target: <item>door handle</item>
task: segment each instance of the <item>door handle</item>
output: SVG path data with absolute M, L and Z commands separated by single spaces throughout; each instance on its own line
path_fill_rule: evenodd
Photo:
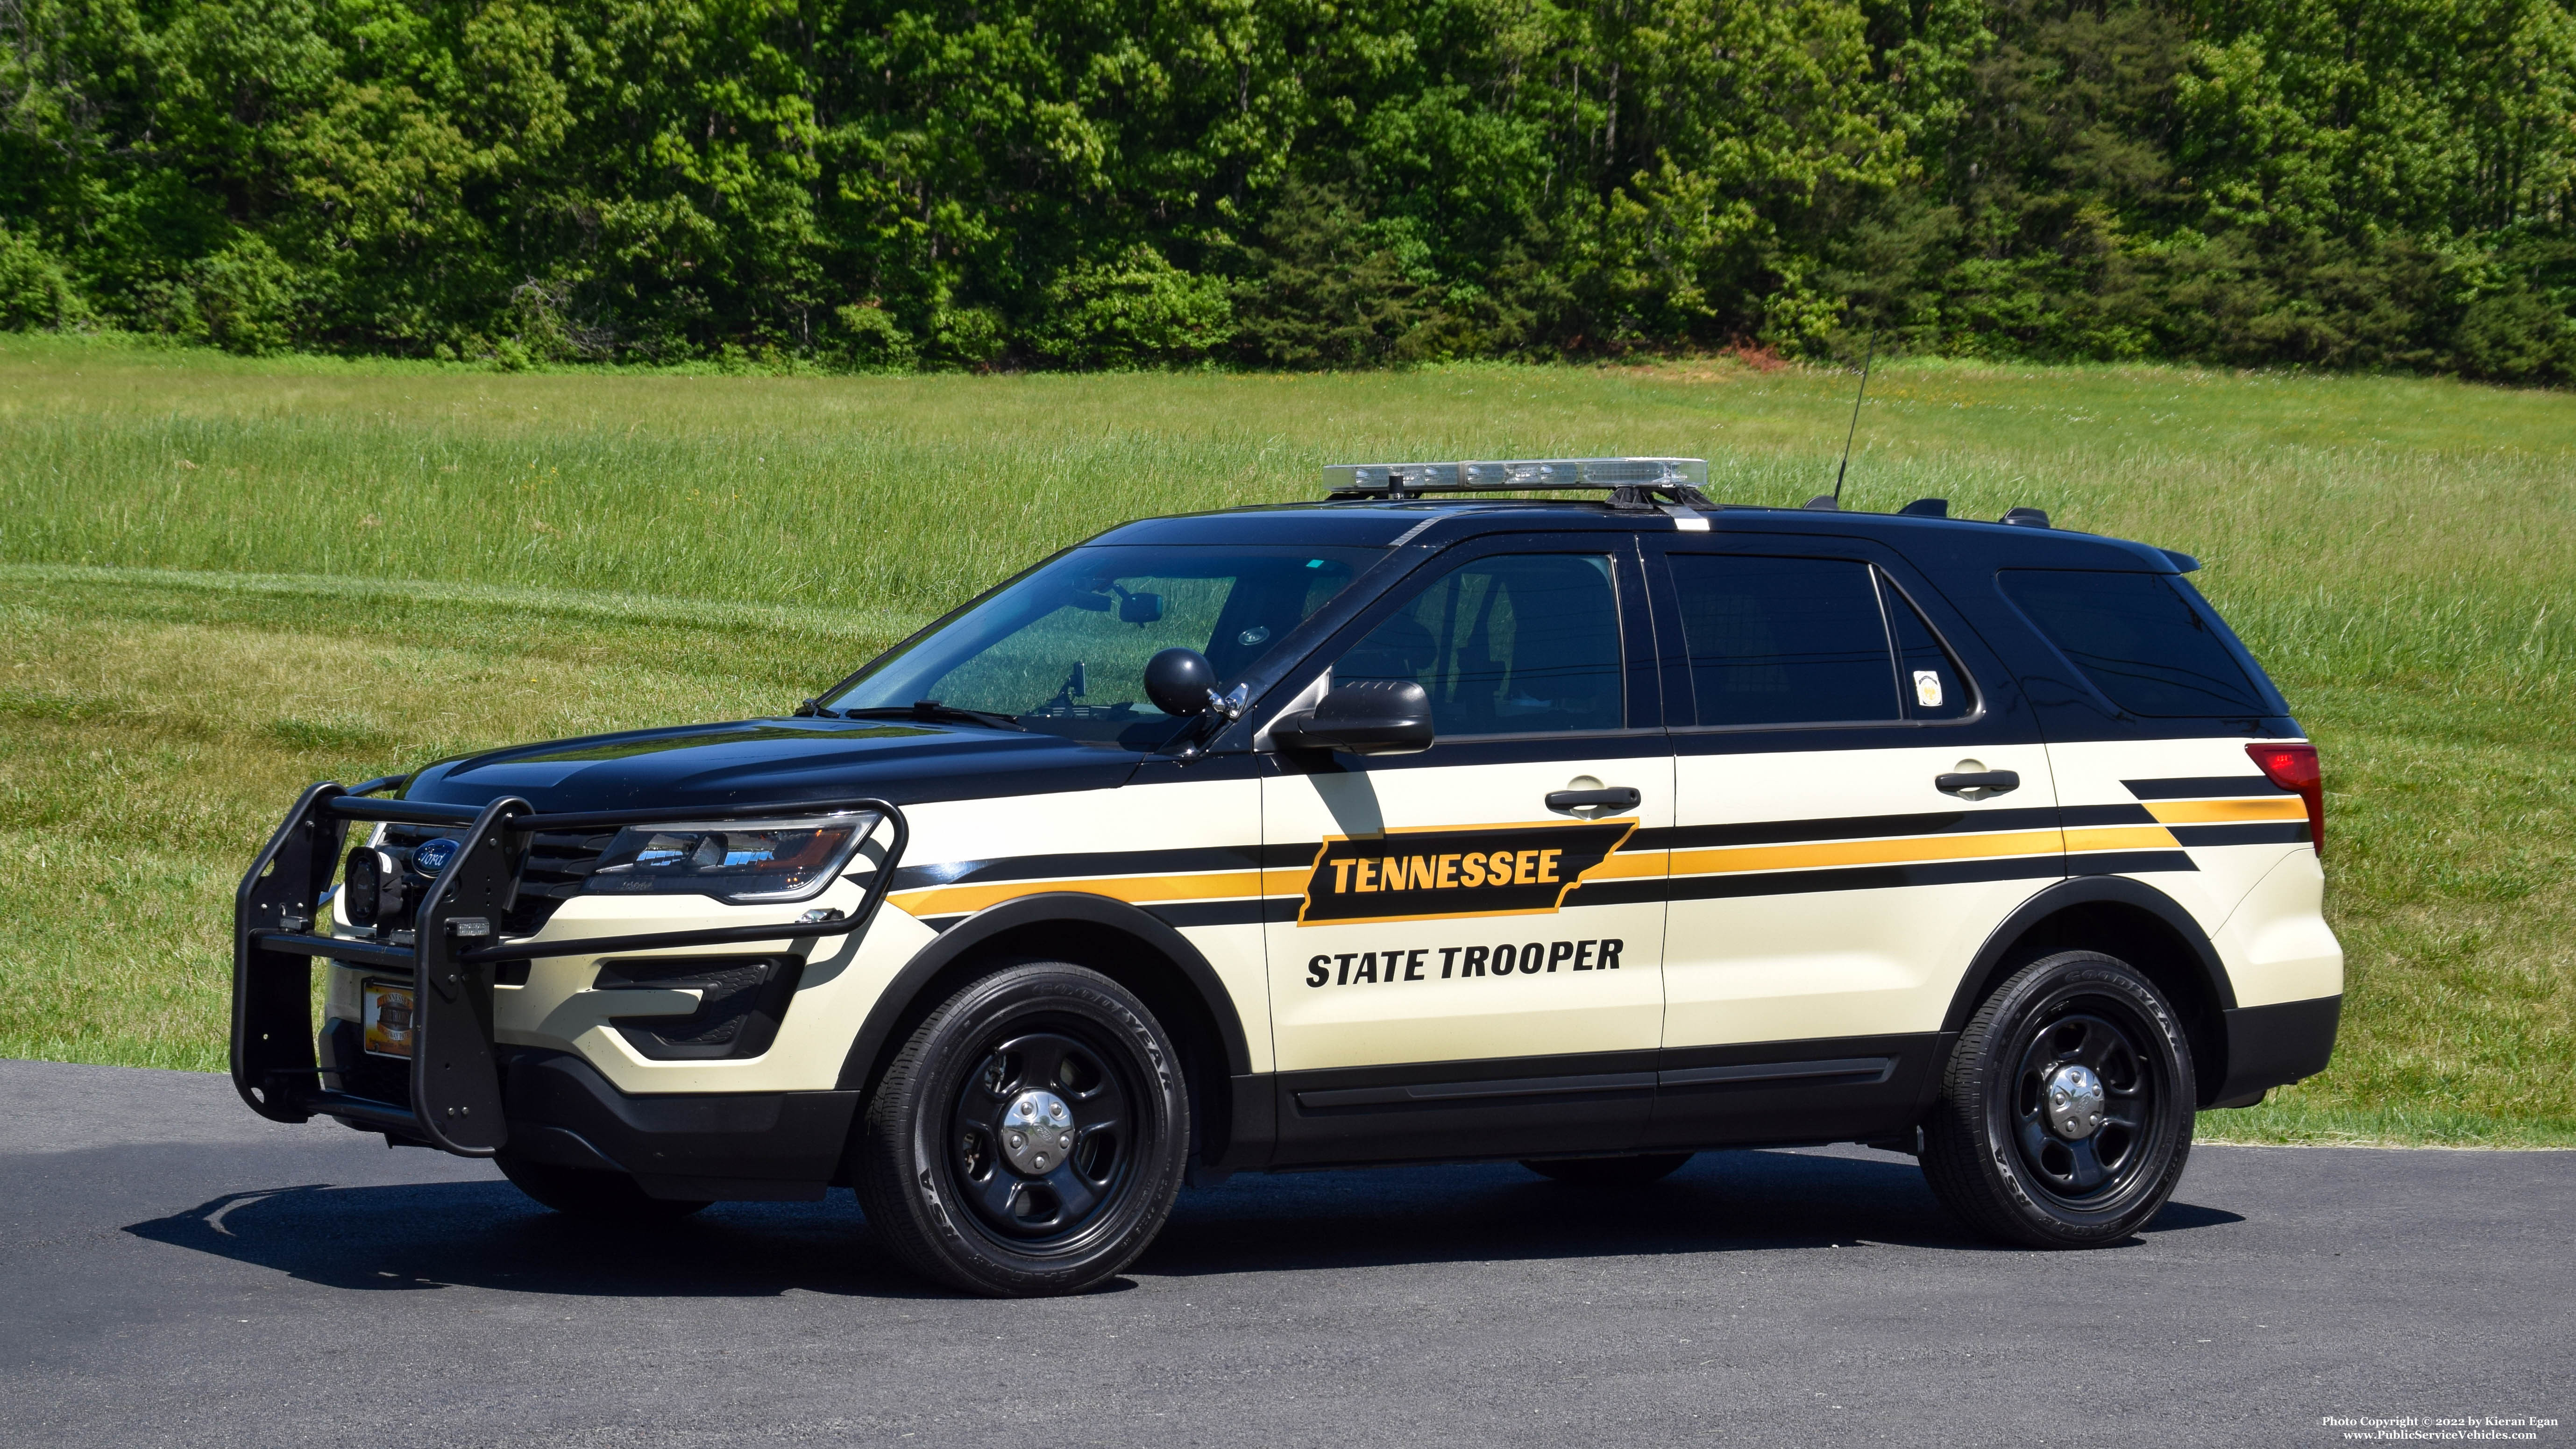
M 1610 787 L 1590 790 L 1559 790 L 1548 793 L 1543 799 L 1548 810 L 1560 812 L 1589 807 L 1608 807 L 1615 811 L 1633 809 L 1641 803 L 1642 795 L 1638 789 L 1627 787 Z
M 2020 778 L 2016 771 L 2004 770 L 1991 770 L 1979 772 L 1959 773 L 1945 773 L 1937 776 L 1934 783 L 1940 792 L 1958 794 L 1973 790 L 1980 790 L 1995 794 L 2011 791 L 2019 786 Z

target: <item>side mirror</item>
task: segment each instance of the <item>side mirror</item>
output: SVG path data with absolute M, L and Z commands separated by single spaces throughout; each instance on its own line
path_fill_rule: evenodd
M 1192 717 L 1206 713 L 1211 707 L 1216 676 L 1212 665 L 1200 652 L 1177 646 L 1159 652 L 1150 658 L 1143 675 L 1145 691 L 1150 701 L 1168 716 Z
M 1432 709 L 1426 692 L 1418 682 L 1401 679 L 1372 679 L 1336 684 L 1312 710 L 1283 717 L 1270 727 L 1271 740 L 1287 749 L 1338 750 L 1365 756 L 1420 752 L 1434 744 Z

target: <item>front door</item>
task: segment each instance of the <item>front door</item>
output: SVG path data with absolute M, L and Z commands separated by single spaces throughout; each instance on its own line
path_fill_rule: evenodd
M 1359 621 L 1332 667 L 1333 680 L 1404 677 L 1421 683 L 1432 698 L 1437 742 L 1420 755 L 1273 757 L 1263 788 L 1265 858 L 1303 877 L 1294 915 L 1267 924 L 1275 1048 L 1281 1079 L 1281 1163 L 1615 1149 L 1642 1131 L 1653 1091 L 1651 1059 L 1663 1018 L 1661 859 L 1650 843 L 1673 819 L 1671 760 L 1660 717 L 1638 552 L 1625 536 L 1589 549 L 1534 540 L 1488 542 Z
M 2004 675 L 1900 560 L 1849 540 L 1772 537 L 1666 543 L 1658 560 L 1668 622 L 1688 655 L 1672 686 L 1677 790 L 1671 849 L 1663 1072 L 1653 1140 L 1664 1143 L 1865 1135 L 1907 1118 L 1962 971 L 1990 932 L 2036 889 L 2065 870 L 2047 751 Z

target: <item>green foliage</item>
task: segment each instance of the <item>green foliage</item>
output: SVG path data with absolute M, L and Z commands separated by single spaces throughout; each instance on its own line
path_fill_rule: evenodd
M 1850 350 L 1864 327 L 1921 353 L 2424 369 L 2531 383 L 2576 379 L 2576 11 L 2560 0 L 1716 0 L 927 0 L 6 0 L 0 22 L 0 326 L 152 329 L 242 352 L 344 350 L 527 363 L 791 356 L 851 367 L 1361 366 L 1478 356 L 1600 355 L 1757 341 L 1797 354 Z

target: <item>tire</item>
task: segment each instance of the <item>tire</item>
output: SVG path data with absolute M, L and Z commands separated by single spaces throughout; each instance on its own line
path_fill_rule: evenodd
M 2163 1206 L 2184 1169 L 2192 1139 L 2196 1081 L 2188 1042 L 2171 1006 L 2143 974 L 2117 958 L 2089 950 L 2052 954 L 2017 971 L 1979 1007 L 1951 1052 L 1939 1102 L 1925 1128 L 1921 1165 L 1937 1198 L 1955 1215 L 1986 1236 L 2018 1245 L 2048 1249 L 2098 1247 L 2127 1239 Z
M 579 1169 L 517 1159 L 506 1153 L 495 1159 L 506 1177 L 526 1195 L 549 1209 L 584 1221 L 643 1225 L 673 1221 L 709 1206 L 703 1201 L 658 1199 L 644 1192 L 629 1175 L 613 1172 Z
M 1638 1186 L 1661 1180 L 1684 1166 L 1695 1153 L 1666 1153 L 1592 1158 L 1525 1160 L 1520 1164 L 1529 1171 L 1558 1182 L 1584 1186 Z
M 932 1011 L 895 1058 L 870 1100 L 854 1143 L 858 1191 L 868 1222 L 902 1263 L 922 1275 L 979 1295 L 1019 1297 L 1077 1293 L 1119 1273 L 1145 1249 L 1164 1224 L 1182 1181 L 1190 1133 L 1187 1089 L 1172 1042 L 1144 1004 L 1108 977 L 1073 964 L 1040 962 L 1012 966 L 968 984 Z

